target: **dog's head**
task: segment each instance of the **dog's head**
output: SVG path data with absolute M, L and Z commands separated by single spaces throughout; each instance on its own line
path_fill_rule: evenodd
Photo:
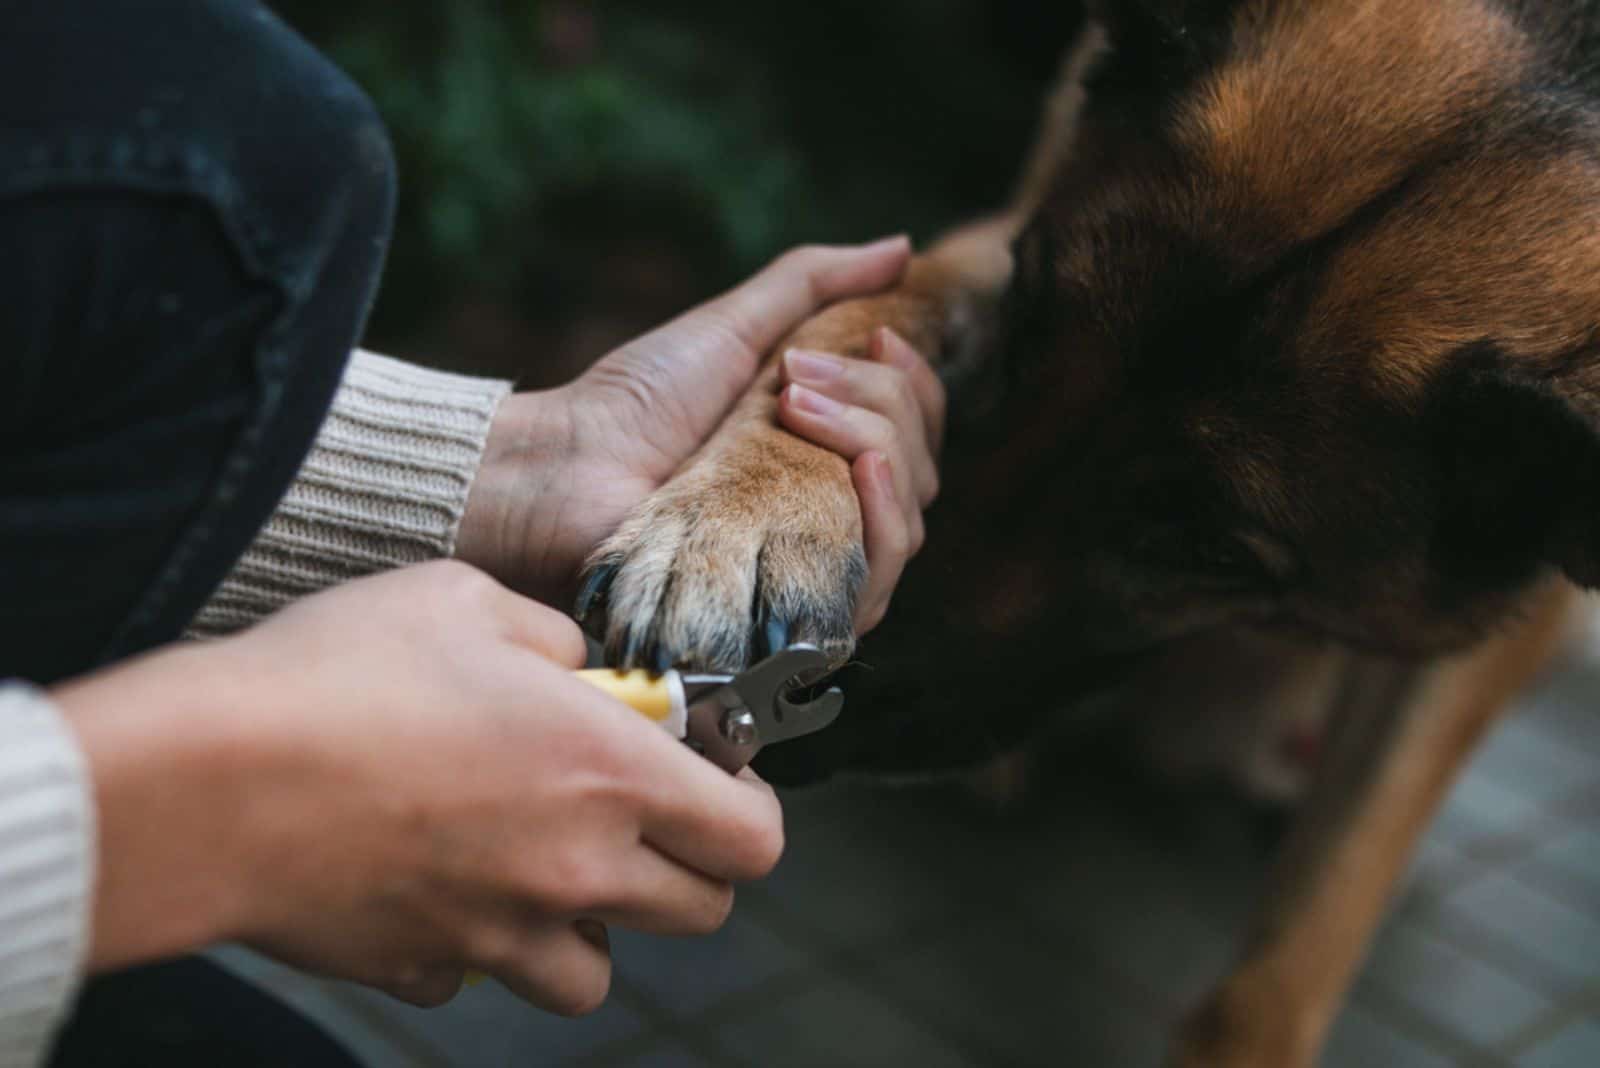
M 1074 509 L 1063 552 L 1081 567 L 1073 579 L 1109 645 L 1129 645 L 1240 617 L 1290 621 L 1376 648 L 1425 651 L 1470 641 L 1545 569 L 1600 583 L 1600 113 L 1528 26 L 1488 0 L 1106 0 L 1097 6 L 1110 46 L 1090 75 L 1075 147 L 1016 248 L 1012 348 L 1061 412 L 1054 477 Z
M 1015 272 L 1004 312 L 1014 386 L 975 440 L 951 440 L 942 510 L 930 525 L 928 549 L 898 596 L 900 623 L 865 648 L 881 673 L 864 672 L 851 689 L 873 712 L 819 736 L 826 761 L 908 769 L 960 763 L 1017 738 L 1064 701 L 1061 680 L 1092 686 L 1138 665 L 1138 653 L 1207 627 L 1254 621 L 1302 628 L 1384 653 L 1424 654 L 1468 644 L 1515 609 L 1520 597 L 1546 572 L 1600 586 L 1600 110 L 1555 54 L 1579 32 L 1600 41 L 1600 15 L 1575 14 L 1584 4 L 1437 0 L 1091 0 L 1105 37 L 1069 151 L 1015 246 Z

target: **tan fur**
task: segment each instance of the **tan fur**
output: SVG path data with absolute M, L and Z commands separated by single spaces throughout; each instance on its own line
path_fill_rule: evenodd
M 1204 80 L 1175 119 L 1176 142 L 1190 151 L 1207 179 L 1202 188 L 1097 185 L 1089 195 L 1109 206 L 1149 198 L 1176 221 L 1223 234 L 1241 272 L 1265 267 L 1286 250 L 1334 230 L 1437 156 L 1455 131 L 1515 85 L 1533 55 L 1525 36 L 1502 14 L 1478 0 L 1441 0 L 1431 3 L 1354 0 L 1289 3 L 1248 4 L 1239 19 L 1240 54 Z M 1594 164 L 1525 159 L 1526 146 L 1511 144 L 1499 155 L 1444 162 L 1429 191 L 1343 253 L 1300 341 L 1309 358 L 1345 361 L 1358 352 L 1400 392 L 1416 390 L 1439 357 L 1475 340 L 1483 320 L 1504 324 L 1497 337 L 1531 359 L 1567 351 L 1583 339 L 1600 306 L 1589 268 L 1600 248 L 1600 212 L 1592 194 L 1598 175 Z M 1094 263 L 1066 261 L 1062 274 L 1092 282 Z M 1355 319 L 1366 323 L 1359 338 L 1340 332 Z
M 1568 352 L 1585 341 L 1600 316 L 1600 287 L 1594 284 L 1591 265 L 1600 261 L 1600 206 L 1592 192 L 1600 182 L 1600 167 L 1572 162 L 1534 164 L 1509 155 L 1457 163 L 1458 174 L 1440 174 L 1439 191 L 1404 209 L 1381 230 L 1345 249 L 1330 273 L 1336 281 L 1320 301 L 1302 341 L 1308 353 L 1323 345 L 1336 352 L 1350 351 L 1351 339 L 1333 340 L 1339 324 L 1358 319 L 1371 343 L 1369 362 L 1397 392 L 1416 393 L 1437 359 L 1480 338 L 1484 320 L 1496 323 L 1496 336 L 1510 354 L 1537 361 Z
M 775 370 L 765 372 L 766 387 L 748 395 L 729 418 L 721 433 L 686 469 L 635 513 L 597 551 L 594 559 L 624 562 L 610 590 L 607 613 L 608 651 L 621 660 L 625 643 L 655 626 L 684 662 L 720 668 L 741 666 L 752 658 L 750 614 L 759 589 L 777 604 L 815 590 L 834 590 L 862 565 L 861 522 L 848 467 L 841 458 L 775 428 Z M 853 647 L 847 616 L 844 627 L 820 639 L 833 660 L 843 663 Z
M 1437 3 L 1397 3 L 1390 0 L 1321 0 L 1317 2 L 1257 4 L 1237 24 L 1251 43 L 1199 91 L 1179 122 L 1186 140 L 1205 158 L 1212 173 L 1228 178 L 1227 203 L 1210 218 L 1218 226 L 1246 225 L 1262 256 L 1327 231 L 1386 188 L 1429 152 L 1433 142 L 1478 101 L 1497 92 L 1525 61 L 1527 43 L 1503 17 L 1473 0 L 1443 0 Z M 1359 98 L 1339 89 L 1361 85 Z M 1423 81 L 1414 77 L 1418 69 L 1430 72 Z

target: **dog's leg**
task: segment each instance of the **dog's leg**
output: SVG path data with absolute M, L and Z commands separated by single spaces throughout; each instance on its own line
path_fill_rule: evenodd
M 1188 1021 L 1179 1035 L 1175 1061 L 1184 1068 L 1311 1068 L 1412 851 L 1465 760 L 1515 695 L 1555 652 L 1571 623 L 1574 597 L 1568 587 L 1552 585 L 1532 596 L 1524 620 L 1467 655 L 1414 669 L 1368 661 L 1355 670 L 1337 712 L 1333 748 L 1274 873 L 1273 883 L 1241 963 Z
M 671 663 L 736 670 L 775 644 L 807 640 L 841 663 L 853 649 L 854 601 L 864 573 L 859 509 L 847 466 L 838 457 L 792 436 L 776 426 L 777 368 L 769 365 L 706 447 L 674 479 L 644 503 L 590 558 L 579 612 L 604 604 L 591 620 L 602 622 L 610 662 L 659 668 Z M 778 348 L 803 347 L 860 357 L 875 327 L 890 326 L 933 361 L 949 381 L 959 380 L 982 355 L 994 304 L 1010 280 L 1012 240 L 1037 204 L 1072 143 L 1083 96 L 1079 83 L 1105 45 L 1102 31 L 1091 25 L 1068 54 L 1016 201 L 1006 213 L 953 233 L 913 263 L 900 287 L 888 294 L 834 306 L 808 322 Z
M 776 647 L 799 641 L 816 644 L 839 664 L 853 651 L 855 598 L 865 573 L 859 508 L 847 464 L 836 455 L 793 436 L 776 424 L 779 368 L 770 362 L 706 447 L 679 474 L 635 511 L 590 559 L 585 600 L 601 601 L 608 660 L 619 665 L 657 668 L 682 663 L 705 669 L 737 670 Z M 1010 252 L 996 223 L 959 232 L 913 262 L 899 288 L 880 296 L 838 304 L 807 322 L 781 346 L 818 349 L 856 358 L 865 355 L 872 330 L 891 326 L 938 365 L 961 359 L 1010 277 Z

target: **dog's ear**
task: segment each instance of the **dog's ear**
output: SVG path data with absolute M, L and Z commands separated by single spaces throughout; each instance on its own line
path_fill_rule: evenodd
M 1448 572 L 1488 588 L 1524 581 L 1541 567 L 1553 567 L 1584 588 L 1600 588 L 1600 392 L 1582 382 L 1591 366 L 1600 372 L 1600 342 L 1537 369 L 1503 355 L 1491 344 L 1474 345 L 1454 355 L 1430 388 L 1428 410 L 1440 476 L 1440 502 L 1435 549 Z

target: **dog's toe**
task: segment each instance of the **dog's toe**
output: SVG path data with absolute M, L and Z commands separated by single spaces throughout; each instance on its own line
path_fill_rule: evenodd
M 866 573 L 860 540 L 838 521 L 823 522 L 827 508 L 790 510 L 771 507 L 761 500 L 734 507 L 721 487 L 674 487 L 646 502 L 593 557 L 576 611 L 593 635 L 603 640 L 610 664 L 661 671 L 674 667 L 735 671 L 794 642 L 814 643 L 841 664 L 854 649 L 853 618 L 856 598 Z

